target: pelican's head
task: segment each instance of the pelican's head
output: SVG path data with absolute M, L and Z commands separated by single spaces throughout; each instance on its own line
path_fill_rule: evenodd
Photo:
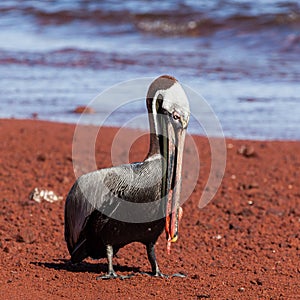
M 168 250 L 170 247 L 170 243 L 176 241 L 178 236 L 178 229 L 179 221 L 182 211 L 180 207 L 181 174 L 182 168 L 182 161 L 185 135 L 189 120 L 190 112 L 188 99 L 182 87 L 174 77 L 164 75 L 154 80 L 150 86 L 147 95 L 147 105 L 149 116 L 151 134 L 150 147 L 150 154 L 159 153 L 163 156 L 163 163 L 162 188 L 161 192 L 162 198 L 166 200 L 166 231 L 168 243 Z
M 175 121 L 179 121 L 184 129 L 186 129 L 189 121 L 189 117 L 190 113 L 189 103 L 185 92 L 180 84 L 173 76 L 163 75 L 154 80 L 151 84 L 148 90 L 147 97 L 147 104 L 148 112 L 154 115 L 154 117 L 158 113 L 168 113 L 174 117 Z M 157 133 L 157 127 L 155 123 L 155 130 Z M 154 118 L 154 124 L 156 120 Z

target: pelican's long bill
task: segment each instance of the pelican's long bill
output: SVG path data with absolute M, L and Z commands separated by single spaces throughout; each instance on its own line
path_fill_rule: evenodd
M 165 167 L 164 170 L 164 174 L 162 191 L 164 192 L 166 203 L 166 222 L 165 227 L 167 242 L 167 248 L 169 254 L 170 252 L 171 242 L 176 242 L 178 238 L 179 221 L 180 221 L 182 214 L 182 209 L 180 206 L 181 178 L 182 169 L 183 151 L 185 139 L 186 127 L 187 125 L 182 116 L 175 111 L 172 115 L 168 114 L 163 117 L 161 122 L 163 135 L 161 144 Z M 175 121 L 174 121 L 174 113 L 175 115 Z

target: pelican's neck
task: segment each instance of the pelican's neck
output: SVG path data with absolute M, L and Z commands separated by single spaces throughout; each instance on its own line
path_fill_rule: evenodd
M 149 115 L 149 119 L 150 135 L 150 143 L 149 150 L 148 154 L 146 158 L 150 158 L 149 157 L 157 154 L 161 154 L 160 143 L 160 139 L 157 132 L 157 128 L 155 126 L 154 116 L 151 112 L 147 115 Z
M 156 134 L 152 133 L 150 133 L 150 144 L 149 151 L 147 157 L 147 158 L 154 155 L 159 154 L 161 154 L 159 139 L 159 138 Z

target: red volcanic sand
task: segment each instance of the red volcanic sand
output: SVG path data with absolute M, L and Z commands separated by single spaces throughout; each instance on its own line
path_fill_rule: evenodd
M 172 244 L 171 255 L 167 255 L 165 234 L 159 238 L 156 249 L 161 270 L 168 274 L 179 272 L 188 274 L 187 278 L 153 278 L 138 274 L 131 279 L 102 281 L 95 278 L 106 271 L 106 259 L 97 261 L 89 259 L 74 267 L 68 261 L 69 257 L 63 235 L 64 217 L 64 200 L 52 203 L 29 200 L 28 196 L 35 187 L 51 190 L 65 198 L 75 179 L 72 162 L 72 140 L 75 126 L 37 121 L 0 120 L 1 152 L 0 185 L 1 189 L 0 202 L 0 293 L 1 299 L 203 299 L 296 299 L 300 294 L 300 244 L 299 240 L 300 230 L 300 142 L 271 142 L 227 140 L 227 167 L 222 183 L 216 196 L 204 209 L 198 209 L 198 202 L 209 173 L 210 165 L 210 151 L 206 137 L 194 137 L 200 154 L 201 168 L 197 185 L 189 199 L 183 206 L 184 213 L 178 242 Z M 124 275 L 134 272 L 150 270 L 143 244 L 134 243 L 121 249 L 114 261 L 116 273 Z M 99 168 L 111 166 L 111 155 L 110 146 L 117 129 L 104 128 L 96 147 L 96 160 Z M 147 152 L 148 138 L 144 135 L 131 147 L 130 161 L 140 161 Z M 195 158 L 187 146 L 185 163 L 188 170 L 193 168 Z M 120 157 L 128 155 L 119 140 Z

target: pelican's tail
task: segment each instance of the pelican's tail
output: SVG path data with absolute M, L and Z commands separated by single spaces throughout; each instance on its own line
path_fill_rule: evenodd
M 65 207 L 65 223 L 64 232 L 65 238 L 67 245 L 68 250 L 71 256 L 71 261 L 75 263 L 81 261 L 88 256 L 87 245 L 86 241 L 85 228 L 88 218 L 88 211 L 87 204 L 83 196 L 79 186 L 78 182 L 75 182 L 68 195 L 66 200 Z

